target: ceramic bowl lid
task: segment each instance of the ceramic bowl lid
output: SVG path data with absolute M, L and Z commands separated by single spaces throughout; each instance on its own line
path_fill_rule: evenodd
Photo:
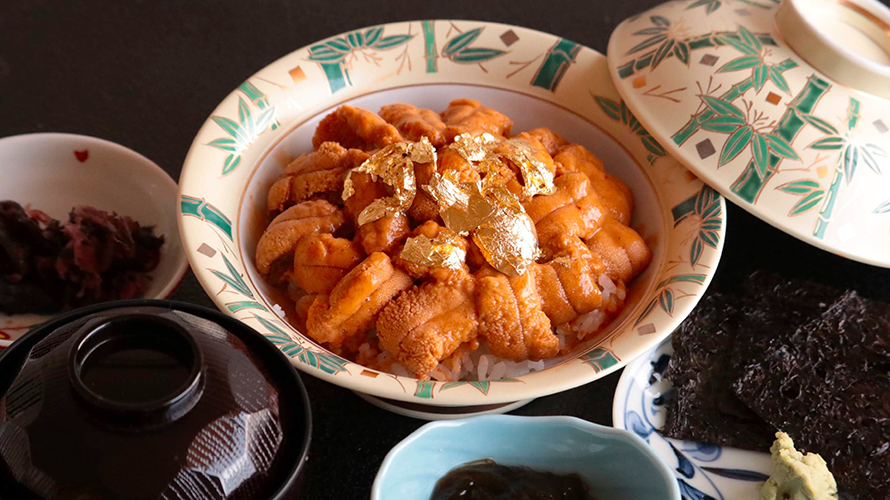
M 726 197 L 767 222 L 804 241 L 847 258 L 890 268 L 890 10 L 875 0 L 767 0 L 682 0 L 667 3 L 623 22 L 612 35 L 607 57 L 616 87 L 638 120 L 673 156 Z

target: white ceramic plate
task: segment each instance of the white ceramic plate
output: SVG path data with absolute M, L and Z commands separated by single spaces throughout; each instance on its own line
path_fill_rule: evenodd
M 611 373 L 667 336 L 692 309 L 713 275 L 724 242 L 724 201 L 667 155 L 622 104 L 610 81 L 605 56 L 563 38 L 518 27 L 480 22 L 439 20 L 390 24 L 343 34 L 295 51 L 253 75 L 223 101 L 200 130 L 186 159 L 180 184 L 180 228 L 186 251 L 198 278 L 220 309 L 258 329 L 290 356 L 299 369 L 333 383 L 407 408 L 473 406 L 476 410 L 506 408 L 507 404 L 569 389 Z M 252 260 L 264 224 L 266 192 L 286 164 L 299 155 L 311 151 L 311 136 L 320 118 L 344 102 L 376 111 L 384 103 L 405 102 L 442 111 L 451 100 L 469 96 L 505 113 L 515 121 L 514 132 L 545 125 L 594 151 L 611 171 L 631 186 L 637 203 L 633 224 L 654 250 L 654 261 L 633 285 L 626 310 L 603 334 L 579 347 L 571 356 L 553 361 L 548 369 L 515 379 L 478 382 L 436 382 L 396 376 L 364 368 L 327 352 L 272 311 L 279 295 L 260 279 Z
M 610 70 L 619 91 L 639 119 L 671 154 L 730 200 L 774 226 L 810 244 L 848 258 L 890 268 L 890 99 L 890 10 L 875 0 L 787 0 L 779 7 L 779 0 L 680 0 L 664 4 L 623 22 L 613 33 L 608 50 Z
M 666 417 L 664 399 L 671 389 L 671 383 L 661 378 L 673 352 L 668 338 L 661 345 L 627 365 L 618 384 L 613 402 L 613 427 L 632 431 L 647 442 L 653 449 L 674 471 L 684 500 L 760 500 L 760 485 L 769 477 L 771 462 L 769 454 L 666 438 L 658 432 L 663 427 Z
M 73 206 L 85 205 L 131 217 L 141 224 L 156 226 L 155 234 L 166 237 L 159 264 L 151 274 L 153 280 L 144 298 L 167 298 L 178 285 L 188 267 L 179 237 L 175 208 L 177 185 L 161 168 L 143 156 L 122 146 L 100 139 L 78 135 L 54 133 L 38 133 L 0 139 L 0 200 L 12 200 L 42 211 L 59 220 L 66 221 Z M 0 348 L 6 347 L 36 324 L 42 323 L 50 317 L 37 315 L 20 315 L 8 316 L 0 314 Z

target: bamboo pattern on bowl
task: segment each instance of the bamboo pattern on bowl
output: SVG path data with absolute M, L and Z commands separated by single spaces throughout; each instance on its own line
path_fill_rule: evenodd
M 879 265 L 890 266 L 890 240 L 887 236 L 887 222 L 872 216 L 884 212 L 880 186 L 890 189 L 886 173 L 890 165 L 890 155 L 885 145 L 890 137 L 890 102 L 833 82 L 788 48 L 775 25 L 778 0 L 680 0 L 666 3 L 625 22 L 614 32 L 610 46 L 610 65 L 620 92 L 649 131 L 657 131 L 667 149 L 727 196 L 760 217 L 803 240 L 843 255 Z
M 656 306 L 648 309 L 649 297 L 635 309 L 628 308 L 621 330 L 599 337 L 551 368 L 533 376 L 566 371 L 588 380 L 613 371 L 637 354 L 638 344 L 649 345 L 670 332 L 704 292 L 722 249 L 724 199 L 682 169 L 630 111 L 606 79 L 584 80 L 591 64 L 605 62 L 602 56 L 570 40 L 513 26 L 467 21 L 430 20 L 365 28 L 324 40 L 291 54 L 251 77 L 221 105 L 199 134 L 192 152 L 200 156 L 200 168 L 218 173 L 213 177 L 192 177 L 188 163 L 181 184 L 180 212 L 194 270 L 220 309 L 256 328 L 304 370 L 345 387 L 385 397 L 428 404 L 484 404 L 521 399 L 524 392 L 542 383 L 533 378 L 449 382 L 402 377 L 365 368 L 327 351 L 285 322 L 284 313 L 264 296 L 250 274 L 238 230 L 239 203 L 231 194 L 250 178 L 261 154 L 318 103 L 330 108 L 355 93 L 425 83 L 467 84 L 482 85 L 532 95 L 577 112 L 614 137 L 659 185 L 672 204 L 663 214 L 668 223 L 662 241 L 677 257 L 651 280 Z M 257 132 L 257 118 L 270 110 L 271 121 L 239 151 L 229 151 L 210 143 L 219 139 L 220 122 L 249 130 L 248 113 Z

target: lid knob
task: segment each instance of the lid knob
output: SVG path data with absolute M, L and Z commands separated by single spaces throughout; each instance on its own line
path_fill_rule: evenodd
M 817 69 L 833 79 L 847 86 L 885 98 L 890 98 L 890 9 L 875 0 L 784 0 L 776 15 L 777 26 L 782 36 L 796 53 Z
M 203 357 L 200 348 L 185 327 L 168 318 L 138 313 L 114 317 L 86 329 L 72 346 L 69 356 L 69 378 L 75 393 L 81 402 L 112 420 L 115 424 L 149 426 L 172 422 L 187 413 L 200 398 L 203 387 Z

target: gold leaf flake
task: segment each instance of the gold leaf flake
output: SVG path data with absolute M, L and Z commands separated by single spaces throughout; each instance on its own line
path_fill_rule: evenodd
M 409 238 L 399 256 L 408 261 L 418 264 L 433 267 L 444 267 L 454 269 L 460 269 L 466 257 L 466 251 L 457 244 L 458 234 L 446 228 L 436 237 L 431 239 L 425 235 Z
M 416 193 L 416 182 L 414 172 L 414 163 L 425 163 L 436 162 L 436 150 L 424 136 L 420 141 L 415 143 L 401 142 L 387 146 L 373 155 L 360 166 L 351 170 L 346 178 L 342 195 L 344 201 L 355 193 L 351 177 L 354 172 L 367 173 L 376 181 L 378 177 L 386 184 L 394 188 L 394 194 L 389 197 L 376 199 L 359 214 L 357 221 L 360 226 L 382 218 L 388 213 L 397 213 L 406 211 L 413 203 Z

